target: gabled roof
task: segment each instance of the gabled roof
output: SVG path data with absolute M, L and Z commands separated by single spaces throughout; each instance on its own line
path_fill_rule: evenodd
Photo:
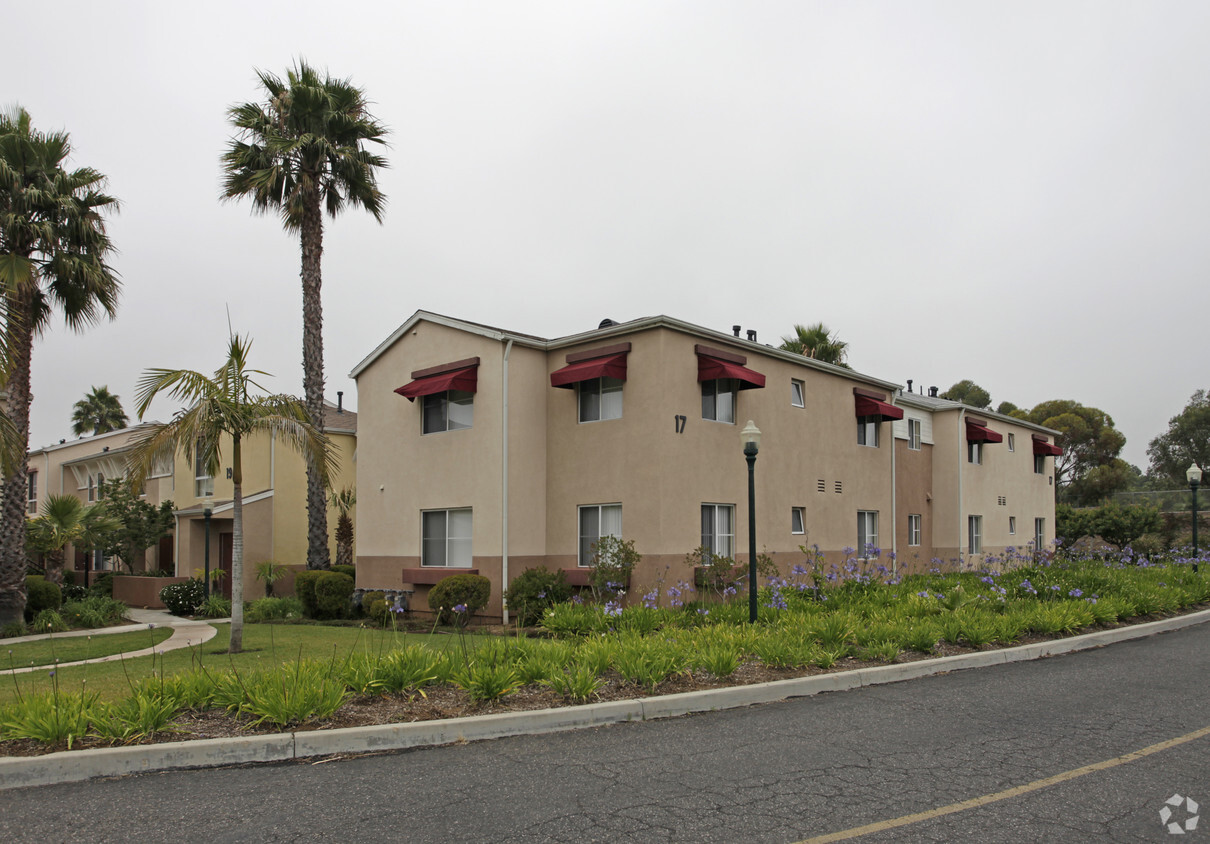
M 48 453 L 89 443 L 100 443 L 147 430 L 162 423 L 154 421 L 149 421 L 102 434 L 76 438 L 72 440 L 64 440 L 57 443 L 41 447 L 30 452 L 31 457 L 37 454 Z M 126 444 L 110 449 L 110 453 L 127 448 Z M 103 452 L 103 446 L 99 445 L 97 453 L 89 456 L 97 456 Z
M 901 406 L 914 407 L 931 412 L 947 412 L 965 410 L 980 417 L 1002 421 L 1054 436 L 1058 436 L 1061 432 L 1022 419 L 988 410 L 976 408 L 958 402 L 940 398 L 909 393 L 903 393 L 895 397 L 895 403 Z

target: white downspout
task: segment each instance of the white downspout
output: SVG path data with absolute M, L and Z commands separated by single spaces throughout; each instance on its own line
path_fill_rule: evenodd
M 897 575 L 897 529 L 898 525 L 897 518 L 897 494 L 896 463 L 897 439 L 894 434 L 893 421 L 892 423 L 891 448 L 891 488 L 892 498 L 891 502 L 892 530 L 892 566 L 891 571 L 893 580 Z
M 271 436 L 270 443 L 270 479 L 269 489 L 275 490 L 275 446 L 276 432 L 271 430 L 270 435 Z
M 502 533 L 501 537 L 502 551 L 501 589 L 502 601 L 502 622 L 506 627 L 509 623 L 509 610 L 504 593 L 509 587 L 509 361 L 513 340 L 509 337 L 505 347 L 502 364 L 503 407 L 502 414 Z
M 962 548 L 963 544 L 964 523 L 962 519 L 964 498 L 963 487 L 967 445 L 966 446 L 964 419 L 966 412 L 965 407 L 960 410 L 958 422 L 958 431 L 960 443 L 959 447 L 958 488 L 958 520 L 959 524 L 957 548 L 960 560 L 963 554 Z

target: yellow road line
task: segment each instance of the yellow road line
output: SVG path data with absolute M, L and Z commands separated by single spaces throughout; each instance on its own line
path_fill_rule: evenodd
M 1151 755 L 1210 735 L 1210 726 L 1186 734 L 1124 755 L 1071 770 L 1002 791 L 951 804 L 926 811 L 907 815 L 803 840 L 797 844 L 819 844 L 847 840 L 874 833 L 906 826 L 926 820 L 971 809 L 1039 790 L 1095 772 L 1108 769 L 1144 758 Z

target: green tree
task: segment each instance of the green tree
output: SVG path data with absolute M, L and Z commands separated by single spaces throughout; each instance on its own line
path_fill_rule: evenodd
M 947 400 L 959 402 L 968 406 L 983 410 L 990 409 L 991 398 L 989 393 L 969 379 L 964 379 L 954 384 L 946 391 L 941 393 L 939 397 Z
M 46 579 L 62 586 L 66 547 L 70 544 L 82 550 L 103 546 L 117 526 L 104 503 L 87 506 L 72 494 L 54 494 L 49 496 L 43 504 L 41 515 L 29 521 L 27 532 L 27 541 L 31 550 L 45 554 Z
M 1006 416 L 1010 416 L 1021 409 L 1010 401 L 1003 401 L 998 404 L 996 411 L 998 413 Z
M 338 515 L 335 536 L 337 546 L 336 565 L 354 565 L 353 549 L 354 543 L 354 528 L 350 513 L 357 502 L 355 488 L 347 487 L 339 491 L 333 491 L 330 496 L 330 503 L 337 511 Z
M 1152 477 L 1163 478 L 1169 486 L 1186 487 L 1186 472 L 1191 464 L 1195 463 L 1204 470 L 1210 469 L 1210 394 L 1205 390 L 1198 390 L 1193 395 L 1181 413 L 1171 418 L 1167 431 L 1151 440 L 1147 449 L 1150 462 L 1149 473 Z
M 57 308 L 70 328 L 80 330 L 116 311 L 120 284 L 116 273 L 107 263 L 114 248 L 106 231 L 105 215 L 117 212 L 118 201 L 104 192 L 106 178 L 92 168 L 67 169 L 65 164 L 71 152 L 68 134 L 36 132 L 26 111 L 16 108 L 0 117 L 0 287 L 4 302 L 4 346 L 7 377 L 7 413 L 16 452 L 6 469 L 0 503 L 0 626 L 22 619 L 25 602 L 25 545 L 31 362 L 33 341 L 47 325 L 53 310 Z
M 794 324 L 794 334 L 782 338 L 780 349 L 798 354 L 827 363 L 850 368 L 846 362 L 848 343 L 839 339 L 838 335 L 831 331 L 820 321 L 809 326 Z
M 243 613 L 243 557 L 242 444 L 248 436 L 259 433 L 274 434 L 320 468 L 322 480 L 335 468 L 335 456 L 325 436 L 307 418 L 306 409 L 298 399 L 285 395 L 254 395 L 252 391 L 265 389 L 252 378 L 267 373 L 247 367 L 251 341 L 234 335 L 229 341 L 227 358 L 211 377 L 191 370 L 152 369 L 145 372 L 137 386 L 137 412 L 141 420 L 155 397 L 163 391 L 187 405 L 167 423 L 155 427 L 136 444 L 130 456 L 130 484 L 138 489 L 158 461 L 179 452 L 193 465 L 195 451 L 211 475 L 217 476 L 224 461 L 222 451 L 225 440 L 230 442 L 230 464 L 233 487 L 232 618 L 229 653 L 242 651 Z
M 1085 536 L 1096 536 L 1121 548 L 1127 547 L 1145 534 L 1159 531 L 1163 525 L 1159 509 L 1148 504 L 1130 505 L 1111 503 L 1097 508 L 1076 509 L 1067 504 L 1057 504 L 1056 509 L 1056 535 L 1061 538 L 1063 545 L 1070 545 Z
M 321 74 L 300 59 L 284 81 L 264 70 L 257 73 L 267 101 L 233 106 L 227 115 L 238 133 L 223 156 L 223 198 L 250 197 L 254 213 L 278 212 L 287 231 L 300 235 L 301 252 L 304 394 L 310 422 L 320 431 L 324 424 L 324 363 L 322 333 L 321 268 L 324 210 L 333 219 L 349 204 L 362 207 L 381 222 L 387 198 L 377 186 L 376 170 L 388 166 L 385 158 L 369 151 L 368 144 L 385 144 L 386 128 L 371 115 L 364 91 L 343 80 Z M 329 568 L 325 492 L 319 466 L 307 464 L 308 568 Z
M 128 418 L 122 407 L 119 397 L 109 392 L 107 386 L 95 387 L 73 406 L 72 429 L 74 435 L 80 436 L 91 430 L 93 435 L 101 434 L 124 428 L 128 423 Z
M 174 524 L 174 503 L 170 500 L 163 501 L 158 507 L 151 505 L 132 490 L 129 484 L 119 481 L 103 482 L 99 495 L 103 495 L 107 511 L 115 521 L 115 528 L 108 536 L 103 550 L 106 556 L 117 557 L 129 572 L 133 573 L 135 561 L 143 558 L 144 553 L 172 531 Z
M 1085 406 L 1073 400 L 1050 400 L 1039 404 L 1020 416 L 1027 421 L 1058 431 L 1056 443 L 1064 453 L 1055 459 L 1055 483 L 1060 500 L 1086 499 L 1093 494 L 1097 501 L 1129 485 L 1130 474 L 1119 455 L 1126 442 L 1125 436 L 1114 427 L 1113 419 L 1101 409 Z M 1107 467 L 1090 478 L 1088 474 L 1099 467 Z

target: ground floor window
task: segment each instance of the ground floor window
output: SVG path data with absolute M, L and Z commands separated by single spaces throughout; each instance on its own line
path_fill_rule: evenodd
M 1009 535 L 1016 535 L 1016 516 L 1009 516 Z
M 919 514 L 910 514 L 908 518 L 908 546 L 921 546 L 922 522 L 922 516 Z
M 592 565 L 596 544 L 602 536 L 622 537 L 622 506 L 618 504 L 582 505 L 579 509 L 579 549 L 578 564 L 583 567 Z
M 470 568 L 472 564 L 472 508 L 428 511 L 422 512 L 422 566 Z
M 734 505 L 726 504 L 701 504 L 701 545 L 706 553 L 702 556 L 711 558 L 715 555 L 734 559 Z
M 1036 550 L 1040 551 L 1044 549 L 1046 544 L 1045 522 L 1045 518 L 1035 518 L 1034 539 Z
M 982 553 L 982 515 L 972 515 L 968 517 L 968 554 L 977 554 Z
M 792 510 L 791 524 L 792 528 L 792 534 L 799 535 L 805 534 L 805 515 L 804 508 L 795 506 Z
M 858 557 L 873 556 L 873 549 L 878 548 L 878 511 L 858 511 L 857 517 L 857 536 L 858 540 L 857 549 Z

